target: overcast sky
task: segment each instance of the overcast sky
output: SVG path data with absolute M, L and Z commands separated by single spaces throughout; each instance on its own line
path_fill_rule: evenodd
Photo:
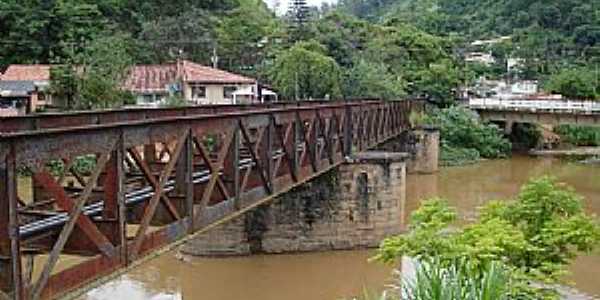
M 339 0 L 307 0 L 308 4 L 311 5 L 315 5 L 320 6 L 321 3 L 326 2 L 331 3 L 335 3 Z M 288 6 L 288 1 L 290 0 L 280 0 L 281 6 L 280 10 L 281 9 L 287 10 Z M 271 7 L 272 7 L 273 3 L 277 0 L 263 0 Z

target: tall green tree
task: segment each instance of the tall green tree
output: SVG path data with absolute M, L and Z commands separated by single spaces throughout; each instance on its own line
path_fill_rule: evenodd
M 360 61 L 361 52 L 365 49 L 367 44 L 373 37 L 374 32 L 378 30 L 378 26 L 350 15 L 337 12 L 333 12 L 316 21 L 314 38 L 326 47 L 328 55 L 334 58 L 339 65 L 345 68 L 351 67 L 356 60 Z
M 256 75 L 261 63 L 266 55 L 267 48 L 272 41 L 272 36 L 276 26 L 281 25 L 276 22 L 272 12 L 270 12 L 262 0 L 243 0 L 239 7 L 229 12 L 222 20 L 217 27 L 218 47 L 221 65 L 230 70 Z
M 183 10 L 172 16 L 167 15 L 144 21 L 141 25 L 141 29 L 137 43 L 141 49 L 138 53 L 138 60 L 149 63 L 159 63 L 171 61 L 182 57 L 202 63 L 206 64 L 210 64 L 213 50 L 217 45 L 216 29 L 219 21 L 210 11 L 195 7 Z
M 325 47 L 313 41 L 311 42 L 299 42 L 287 50 L 282 51 L 278 56 L 269 70 L 269 76 L 273 84 L 285 98 L 298 100 L 303 99 L 319 99 L 328 97 L 333 98 L 341 97 L 340 79 L 341 77 L 341 72 L 340 68 L 333 58 L 329 57 L 325 54 Z
M 600 83 L 599 85 L 597 70 L 593 70 L 590 68 L 573 68 L 563 70 L 551 76 L 545 86 L 547 91 L 561 94 L 566 97 L 577 99 L 600 99 Z
M 287 21 L 288 25 L 289 37 L 291 42 L 295 42 L 309 39 L 310 31 L 310 26 L 309 22 L 311 19 L 311 11 L 308 5 L 306 0 L 290 0 L 288 10 L 286 16 Z
M 391 23 L 375 32 L 375 36 L 367 43 L 366 56 L 370 61 L 381 62 L 387 66 L 391 72 L 407 81 L 409 95 L 424 97 L 441 105 L 453 102 L 455 96 L 453 92 L 458 86 L 461 81 L 459 69 L 455 63 L 447 45 L 448 41 L 442 38 L 431 35 L 419 30 L 412 26 Z
M 384 64 L 369 62 L 365 60 L 357 61 L 352 68 L 346 70 L 343 82 L 343 93 L 346 98 L 369 98 L 392 99 L 400 99 L 406 95 L 406 88 L 407 82 L 402 78 L 391 73 Z
M 51 70 L 51 92 L 63 103 L 63 107 L 68 110 L 82 110 L 112 108 L 122 106 L 132 100 L 132 95 L 122 90 L 122 84 L 133 62 L 131 54 L 131 42 L 128 36 L 121 34 L 107 34 L 93 40 L 83 52 L 72 54 L 64 58 L 62 62 Z

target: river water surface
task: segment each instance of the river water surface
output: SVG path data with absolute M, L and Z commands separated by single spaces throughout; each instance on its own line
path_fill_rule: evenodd
M 360 294 L 365 290 L 379 290 L 390 283 L 392 267 L 366 261 L 373 253 L 369 251 L 343 251 L 303 254 L 281 255 L 261 255 L 233 258 L 194 258 L 183 260 L 177 259 L 174 252 L 166 253 L 95 289 L 82 296 L 81 300 L 120 299 L 128 300 L 163 299 L 250 300 L 327 300 L 348 299 Z M 469 219 L 475 216 L 476 208 L 493 199 L 507 199 L 517 194 L 521 186 L 529 177 L 549 174 L 570 185 L 585 198 L 586 210 L 600 215 L 600 167 L 566 162 L 550 158 L 535 158 L 516 156 L 509 160 L 486 161 L 475 165 L 442 169 L 438 175 L 412 175 L 408 177 L 406 215 L 419 206 L 421 199 L 434 196 L 446 197 L 459 211 L 461 218 Z M 600 252 L 578 258 L 571 268 L 573 274 L 571 278 L 578 289 L 591 295 L 600 295 Z

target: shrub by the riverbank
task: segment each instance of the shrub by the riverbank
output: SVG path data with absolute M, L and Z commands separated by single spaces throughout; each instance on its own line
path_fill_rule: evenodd
M 439 280 L 466 282 L 474 281 L 474 288 L 490 286 L 481 283 L 486 280 L 490 270 L 489 266 L 494 264 L 503 269 L 507 280 L 495 281 L 503 286 L 495 291 L 502 291 L 502 297 L 486 298 L 478 296 L 466 298 L 444 298 L 442 294 L 431 294 L 427 299 L 435 300 L 450 299 L 558 299 L 558 293 L 554 287 L 561 283 L 567 267 L 580 252 L 588 252 L 596 249 L 600 243 L 600 225 L 595 217 L 586 215 L 583 210 L 581 198 L 571 189 L 545 176 L 528 182 L 514 201 L 492 201 L 484 207 L 478 220 L 461 228 L 456 226 L 457 212 L 442 199 L 426 200 L 421 207 L 411 215 L 409 233 L 383 240 L 376 259 L 390 263 L 403 256 L 409 256 L 432 266 L 434 273 L 438 271 L 446 275 L 417 277 L 413 285 L 419 290 L 440 287 Z M 460 273 L 461 278 L 450 278 L 447 276 L 459 276 L 457 272 L 450 272 L 457 267 L 464 268 L 466 263 L 466 272 Z M 409 285 L 408 293 L 420 292 Z M 421 299 L 416 296 L 408 299 Z
M 456 106 L 446 109 L 436 110 L 426 118 L 425 123 L 438 127 L 440 130 L 441 146 L 441 164 L 445 166 L 450 166 L 461 165 L 474 162 L 482 158 L 505 158 L 510 154 L 511 148 L 511 144 L 502 134 L 499 128 L 492 124 L 483 123 L 474 112 L 465 108 Z

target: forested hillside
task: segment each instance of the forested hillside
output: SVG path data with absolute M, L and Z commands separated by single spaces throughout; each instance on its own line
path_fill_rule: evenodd
M 396 18 L 417 24 L 421 29 L 434 33 L 455 33 L 466 35 L 471 38 L 486 38 L 492 35 L 510 35 L 525 29 L 547 30 L 571 38 L 581 46 L 590 45 L 597 42 L 600 37 L 600 1 L 596 0 L 488 0 L 388 0 L 340 0 L 340 9 L 358 16 L 375 21 Z
M 512 42 L 505 46 L 512 55 L 528 59 L 533 76 L 553 73 L 560 69 L 570 65 L 583 65 L 590 62 L 597 63 L 600 56 L 600 0 L 419 0 L 379 0 L 375 1 L 361 0 L 341 0 L 340 9 L 344 11 L 375 22 L 385 22 L 391 20 L 409 23 L 429 33 L 442 36 L 451 36 L 469 42 L 479 39 L 486 39 L 509 35 L 513 37 Z

